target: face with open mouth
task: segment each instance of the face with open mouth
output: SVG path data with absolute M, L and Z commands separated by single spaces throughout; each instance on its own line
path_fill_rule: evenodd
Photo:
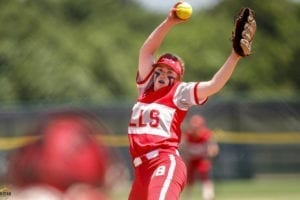
M 178 76 L 176 72 L 171 68 L 167 66 L 163 66 L 163 65 L 161 66 L 157 66 L 154 72 L 154 89 L 155 91 L 159 89 L 173 84 L 178 78 Z

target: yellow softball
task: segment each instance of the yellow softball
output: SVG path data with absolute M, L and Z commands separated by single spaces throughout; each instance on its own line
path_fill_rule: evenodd
M 179 3 L 176 7 L 176 14 L 178 18 L 185 20 L 190 18 L 192 14 L 192 7 L 189 3 L 185 2 L 181 2 L 183 3 Z

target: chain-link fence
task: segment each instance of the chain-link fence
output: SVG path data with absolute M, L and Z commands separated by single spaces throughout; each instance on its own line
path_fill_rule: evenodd
M 300 173 L 300 161 L 299 157 L 300 149 L 299 145 L 300 143 L 300 102 L 294 102 L 281 101 L 259 102 L 237 101 L 224 101 L 210 100 L 205 106 L 193 108 L 188 114 L 188 116 L 197 113 L 202 114 L 207 120 L 207 124 L 215 133 L 215 137 L 219 142 L 221 151 L 219 155 L 214 161 L 214 174 L 216 178 L 251 178 L 258 174 L 273 173 Z M 23 145 L 22 140 L 22 136 L 29 133 L 31 128 L 47 113 L 59 110 L 82 110 L 87 111 L 102 122 L 101 124 L 111 137 L 107 144 L 113 146 L 124 159 L 129 170 L 131 170 L 131 165 L 127 145 L 127 126 L 131 109 L 131 104 L 117 104 L 109 106 L 105 105 L 85 107 L 87 106 L 67 106 L 33 107 L 21 109 L 9 109 L 0 111 L 0 131 L 1 163 L 0 172 L 5 174 L 5 157 L 8 153 L 19 145 Z

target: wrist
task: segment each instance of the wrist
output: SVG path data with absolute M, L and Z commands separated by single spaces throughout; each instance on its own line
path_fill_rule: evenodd
M 163 21 L 163 25 L 167 26 L 167 27 L 171 28 L 174 24 L 172 21 L 172 19 L 171 21 L 168 17 Z
M 234 49 L 232 49 L 231 56 L 236 59 L 240 59 L 242 57 L 240 55 L 236 53 Z

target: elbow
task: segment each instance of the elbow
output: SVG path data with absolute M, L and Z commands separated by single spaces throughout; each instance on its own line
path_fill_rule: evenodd
M 218 87 L 212 87 L 207 94 L 207 96 L 211 96 L 217 93 L 222 89 Z
M 224 85 L 216 85 L 212 87 L 212 92 L 213 94 L 217 93 L 222 89 Z

